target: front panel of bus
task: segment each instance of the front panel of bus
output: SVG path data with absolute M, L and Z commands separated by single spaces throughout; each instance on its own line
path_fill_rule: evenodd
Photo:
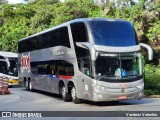
M 98 55 L 96 60 L 95 61 L 95 74 L 96 74 L 95 78 L 97 81 L 98 82 L 92 85 L 95 99 L 99 101 L 100 99 L 103 100 L 108 100 L 113 101 L 111 100 L 131 99 L 141 99 L 139 98 L 143 97 L 143 90 L 144 84 L 143 77 L 141 54 L 140 52 L 128 53 L 121 53 L 117 54 L 107 53 L 98 52 Z
M 95 48 L 95 59 L 92 59 L 91 65 L 92 67 L 92 76 L 94 76 L 92 83 L 92 97 L 93 101 L 113 101 L 131 99 L 141 99 L 143 98 L 143 94 L 144 84 L 143 75 L 142 62 L 141 55 L 139 47 L 137 37 L 133 27 L 131 23 L 127 21 L 123 21 L 109 20 L 111 21 L 103 20 L 98 21 L 96 20 L 91 20 L 89 21 L 88 22 L 88 27 L 90 31 L 90 43 L 93 47 L 94 50 Z

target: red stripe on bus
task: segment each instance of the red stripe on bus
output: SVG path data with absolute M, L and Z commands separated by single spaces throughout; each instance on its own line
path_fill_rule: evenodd
M 67 79 L 72 79 L 72 76 L 69 76 L 59 75 L 58 78 Z

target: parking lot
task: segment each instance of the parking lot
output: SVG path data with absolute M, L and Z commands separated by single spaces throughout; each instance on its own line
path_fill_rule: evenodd
M 55 112 L 53 111 L 58 111 L 60 112 L 56 114 L 59 114 L 62 110 L 62 112 L 67 111 L 89 112 L 91 115 L 90 116 L 91 117 L 95 115 L 96 114 L 95 111 L 99 112 L 100 111 L 105 112 L 112 111 L 121 112 L 126 111 L 124 112 L 131 111 L 159 111 L 160 109 L 160 99 L 158 98 L 145 98 L 141 100 L 130 100 L 115 102 L 106 102 L 96 103 L 88 101 L 83 101 L 83 102 L 79 104 L 75 104 L 71 102 L 66 102 L 62 101 L 60 96 L 53 94 L 43 92 L 39 91 L 31 92 L 27 91 L 22 87 L 18 87 L 14 88 L 9 88 L 11 92 L 11 94 L 5 95 L 0 95 L 0 111 L 20 111 L 18 112 L 27 111 L 50 111 Z M 79 117 L 81 117 L 76 113 L 78 118 Z M 115 115 L 115 118 L 111 118 L 113 119 L 117 119 Z M 94 114 L 91 114 L 91 112 L 93 111 Z M 150 119 L 156 119 L 154 118 L 147 118 Z M 61 115 L 57 115 L 59 116 L 57 117 L 61 117 Z M 65 117 L 63 114 L 62 115 L 62 117 Z M 135 118 L 131 118 L 131 120 L 133 119 Z M 105 114 L 104 116 L 101 117 L 105 117 Z M 128 116 L 127 119 L 129 120 Z M 82 117 L 87 117 L 85 116 L 84 116 Z M 7 119 L 6 117 L 5 120 Z

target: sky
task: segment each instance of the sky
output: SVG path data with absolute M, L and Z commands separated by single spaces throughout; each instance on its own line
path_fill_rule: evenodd
M 8 0 L 8 3 L 11 4 L 22 3 L 26 3 L 25 0 Z M 61 0 L 63 2 L 66 0 Z
M 20 3 L 27 3 L 23 0 L 8 0 L 9 5 L 10 4 L 12 4 L 15 3 L 13 4 Z

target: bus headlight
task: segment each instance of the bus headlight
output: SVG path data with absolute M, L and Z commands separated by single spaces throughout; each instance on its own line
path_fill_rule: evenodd
M 141 84 L 137 86 L 136 87 L 140 89 L 142 89 L 144 87 L 144 83 Z

